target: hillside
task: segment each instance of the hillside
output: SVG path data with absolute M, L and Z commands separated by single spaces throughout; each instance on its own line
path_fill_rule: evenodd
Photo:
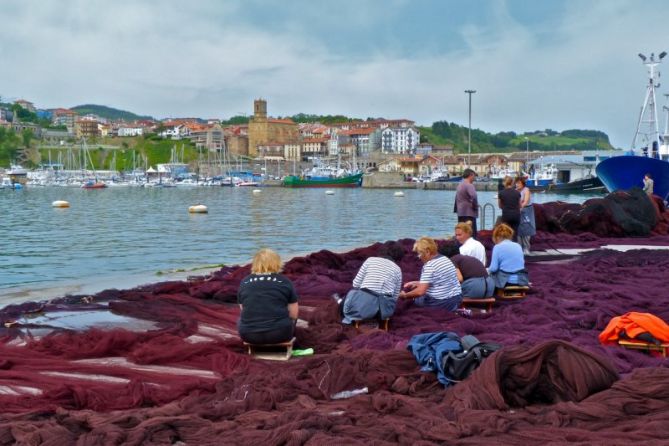
M 75 111 L 80 115 L 93 114 L 106 119 L 115 120 L 121 119 L 127 121 L 133 121 L 143 119 L 154 119 L 150 116 L 143 116 L 137 115 L 131 112 L 101 105 L 89 104 L 79 105 L 71 108 L 71 110 Z
M 512 131 L 493 134 L 477 129 L 471 129 L 472 152 L 508 152 L 528 150 L 550 151 L 573 150 L 609 150 L 613 149 L 606 134 L 600 131 L 592 130 L 565 130 L 560 132 L 548 129 L 518 134 Z M 468 151 L 468 127 L 445 121 L 438 121 L 429 126 L 419 127 L 421 135 L 421 141 L 437 145 L 453 145 L 456 152 L 461 153 Z

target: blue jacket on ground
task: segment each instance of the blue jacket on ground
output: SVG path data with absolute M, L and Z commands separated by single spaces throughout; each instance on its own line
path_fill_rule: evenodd
M 421 371 L 437 373 L 438 381 L 448 387 L 452 382 L 446 376 L 443 369 L 443 356 L 449 352 L 458 352 L 462 350 L 459 336 L 452 332 L 439 332 L 435 333 L 426 333 L 413 336 L 408 343 L 407 348 L 414 356 L 421 367 Z

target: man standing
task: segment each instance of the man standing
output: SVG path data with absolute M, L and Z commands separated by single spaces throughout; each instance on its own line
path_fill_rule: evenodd
M 472 237 L 477 238 L 477 229 L 476 220 L 478 216 L 478 209 L 477 194 L 473 184 L 476 174 L 472 169 L 468 168 L 464 170 L 462 182 L 457 186 L 455 201 L 455 211 L 458 217 L 458 222 L 465 222 L 470 221 L 472 226 Z
M 643 182 L 644 184 L 643 191 L 650 196 L 652 196 L 654 191 L 654 182 L 652 178 L 650 173 L 646 173 L 644 177 Z

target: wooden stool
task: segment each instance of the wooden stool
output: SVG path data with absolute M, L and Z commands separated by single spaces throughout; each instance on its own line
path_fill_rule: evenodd
M 493 306 L 496 301 L 494 297 L 486 298 L 470 298 L 464 297 L 461 303 L 461 307 L 466 309 L 470 306 L 480 306 L 485 305 L 486 312 L 492 312 Z
M 244 342 L 244 345 L 247 349 L 248 354 L 260 359 L 275 360 L 287 360 L 291 358 L 294 343 L 296 339 L 293 337 L 290 341 L 274 344 L 253 344 Z
M 497 297 L 501 300 L 516 300 L 525 299 L 526 295 L 530 288 L 526 286 L 509 285 L 501 289 L 497 289 L 496 292 Z
M 352 325 L 357 329 L 361 329 L 361 325 L 364 327 L 373 328 L 377 328 L 385 331 L 389 331 L 389 323 L 390 319 L 370 319 L 366 320 L 357 320 L 353 321 Z
M 669 355 L 669 343 L 662 343 L 658 345 L 656 344 L 638 340 L 632 340 L 620 339 L 618 342 L 619 345 L 627 349 L 642 350 L 648 352 L 654 351 L 658 352 L 665 358 Z

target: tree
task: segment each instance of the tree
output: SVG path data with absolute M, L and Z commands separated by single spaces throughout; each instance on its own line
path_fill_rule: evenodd
M 33 139 L 34 135 L 32 129 L 23 129 L 22 133 L 22 137 L 23 145 L 27 148 L 31 147 L 30 146 L 31 140 Z

